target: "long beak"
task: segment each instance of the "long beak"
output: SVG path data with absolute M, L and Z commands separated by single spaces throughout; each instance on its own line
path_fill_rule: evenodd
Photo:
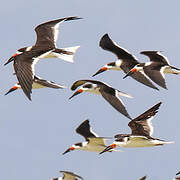
M 61 154 L 63 155 L 71 151 L 70 147 L 69 149 L 68 149 L 63 153 Z
M 64 153 L 61 154 L 63 155 L 73 150 L 75 150 L 75 148 L 73 147 L 68 148 Z
M 101 152 L 98 154 L 101 154 L 108 151 L 112 152 L 110 150 L 114 149 L 116 146 L 116 144 L 112 144 L 108 146 Z
M 12 87 L 5 95 L 6 95 L 18 89 L 18 87 L 16 86 Z
M 75 96 L 83 92 L 83 91 L 84 90 L 80 89 L 78 90 L 70 97 L 68 98 L 70 99 Z
M 12 56 L 4 65 L 4 66 L 11 62 L 15 60 L 14 56 Z
M 134 72 L 135 74 L 135 72 L 131 70 L 122 78 L 124 79 L 129 76 L 131 76 Z
M 92 77 L 96 76 L 96 75 L 101 73 L 107 70 L 107 67 L 102 67 L 101 69 L 97 71 L 93 76 L 92 74 Z

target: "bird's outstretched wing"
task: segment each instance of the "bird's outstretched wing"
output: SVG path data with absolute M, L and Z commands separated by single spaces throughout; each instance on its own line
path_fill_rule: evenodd
M 131 121 L 130 121 L 128 125 L 131 129 L 132 131 L 132 135 L 147 136 L 152 136 L 153 132 L 153 127 L 151 123 L 152 118 L 153 118 L 158 111 L 159 108 L 161 104 L 161 102 L 158 103 L 148 110 L 142 114 Z

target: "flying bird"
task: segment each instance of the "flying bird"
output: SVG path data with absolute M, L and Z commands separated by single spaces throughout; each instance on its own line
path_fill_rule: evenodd
M 66 171 L 60 171 L 63 175 L 63 177 L 53 178 L 50 180 L 76 180 L 81 179 L 82 180 L 84 179 L 80 176 L 72 172 Z
M 101 152 L 106 147 L 106 139 L 110 139 L 106 137 L 100 137 L 95 133 L 93 132 L 91 126 L 90 128 L 89 120 L 86 120 L 80 124 L 76 130 L 77 133 L 84 137 L 86 141 L 84 142 L 77 143 L 73 145 L 64 152 L 63 155 L 74 150 L 81 150 L 93 152 Z
M 70 99 L 76 95 L 77 95 L 83 92 L 88 92 L 100 95 L 102 95 L 102 97 L 112 105 L 115 109 L 128 118 L 131 119 L 131 118 L 126 109 L 123 103 L 119 97 L 120 96 L 124 96 L 130 98 L 132 98 L 132 96 L 126 93 L 125 93 L 113 88 L 110 86 L 102 82 L 93 80 L 79 80 L 75 82 L 74 82 L 72 86 L 71 85 L 71 90 L 73 90 L 73 91 L 80 86 L 82 86 L 68 99 Z
M 125 49 L 119 46 L 112 40 L 110 38 L 108 34 L 105 34 L 101 39 L 99 43 L 99 46 L 103 49 L 111 52 L 117 56 L 118 60 L 114 61 L 116 62 L 111 62 L 105 65 L 100 69 L 92 76 L 94 76 L 103 72 L 107 70 L 117 70 L 121 71 L 121 70 L 125 73 L 127 73 L 134 67 L 138 64 L 140 63 L 135 56 L 130 53 Z M 147 76 L 143 73 L 142 72 L 138 72 L 130 75 L 131 77 L 141 83 L 154 89 L 158 90 L 158 88 L 154 86 Z
M 61 89 L 66 88 L 65 86 L 57 84 L 52 81 L 48 81 L 40 78 L 41 77 L 34 76 L 33 84 L 32 85 L 32 89 L 37 89 L 44 88 L 49 87 L 47 88 Z M 9 90 L 5 95 L 6 95 L 16 90 L 21 89 L 21 87 L 20 83 L 17 83 L 10 89 Z
M 146 147 L 159 146 L 161 145 L 173 143 L 174 142 L 169 142 L 155 138 L 152 137 L 153 131 L 153 127 L 151 121 L 157 112 L 161 104 L 161 102 L 160 102 L 139 116 L 129 122 L 128 126 L 131 128 L 131 134 L 120 134 L 113 136 L 115 137 L 115 141 L 101 152 L 100 154 L 113 149 L 117 147 L 117 146 L 130 148 L 141 147 Z
M 168 59 L 164 56 L 158 51 L 142 51 L 140 53 L 149 57 L 150 61 L 151 62 L 141 63 L 138 64 L 129 71 L 124 78 L 125 78 L 130 75 L 130 76 L 137 73 L 137 72 L 141 72 L 145 74 L 154 82 L 160 86 L 165 89 L 167 89 L 166 83 L 165 82 L 165 78 L 164 74 L 180 74 L 180 69 L 177 68 L 170 65 Z
M 72 47 L 68 48 L 60 49 L 56 47 L 56 42 L 58 38 L 58 32 L 59 32 L 58 28 L 61 23 L 65 21 L 81 19 L 75 16 L 71 16 L 73 17 L 67 17 L 51 21 L 38 25 L 35 29 L 37 37 L 37 38 L 36 42 L 34 46 L 26 47 L 20 49 L 3 65 L 6 65 L 11 62 L 13 61 L 14 63 L 14 70 L 20 85 L 25 94 L 28 98 L 31 101 L 32 85 L 34 81 L 35 71 L 35 65 L 38 61 L 39 59 L 44 58 L 60 58 L 66 61 L 73 62 L 73 56 L 76 51 L 79 47 L 79 46 Z

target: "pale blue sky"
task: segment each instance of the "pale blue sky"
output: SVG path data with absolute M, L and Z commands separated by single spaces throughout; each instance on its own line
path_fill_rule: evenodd
M 141 0 L 129 1 L 115 0 L 111 1 L 107 0 L 90 1 L 78 0 L 30 1 L 18 0 L 14 1 L 6 0 L 1 3 L 0 11 L 1 23 L 1 70 L 0 107 L 1 111 L 0 130 L 0 165 L 1 179 L 48 180 L 53 177 L 60 176 L 59 170 L 66 170 L 74 172 L 82 176 L 86 180 L 99 180 L 119 179 L 135 180 L 147 174 L 149 180 L 172 179 L 179 168 L 180 134 L 179 106 L 180 76 L 172 75 L 166 75 L 168 91 L 161 88 L 159 92 L 144 86 L 129 78 L 123 81 L 124 72 L 114 71 L 106 72 L 92 79 L 95 79 L 106 82 L 116 88 L 132 95 L 134 99 L 122 98 L 130 115 L 136 117 L 155 104 L 162 100 L 159 112 L 153 120 L 154 130 L 154 137 L 170 141 L 175 141 L 175 144 L 167 145 L 160 147 L 128 149 L 122 148 L 124 152 L 116 153 L 105 153 L 101 156 L 96 153 L 77 151 L 69 153 L 64 156 L 60 155 L 70 146 L 75 143 L 85 141 L 82 137 L 75 133 L 75 129 L 81 122 L 88 118 L 95 132 L 101 136 L 113 136 L 118 133 L 129 133 L 128 120 L 114 109 L 100 96 L 85 93 L 70 100 L 68 99 L 72 94 L 70 87 L 74 81 L 81 79 L 89 79 L 100 67 L 109 62 L 116 60 L 115 56 L 109 52 L 103 50 L 98 46 L 100 38 L 106 33 L 121 46 L 136 55 L 142 63 L 149 60 L 138 53 L 143 50 L 161 50 L 173 66 L 180 67 L 180 29 L 179 12 L 180 1 L 176 0 L 172 1 L 156 0 L 147 1 Z M 6 91 L 17 82 L 16 77 L 12 75 L 13 71 L 12 63 L 5 67 L 2 65 L 21 47 L 33 45 L 36 39 L 34 28 L 39 24 L 54 19 L 62 18 L 67 16 L 78 16 L 85 19 L 69 22 L 64 22 L 60 28 L 59 39 L 57 43 L 58 47 L 81 46 L 74 57 L 74 65 L 57 59 L 41 60 L 36 66 L 36 74 L 41 77 L 68 86 L 68 89 L 60 90 L 48 89 L 34 90 L 32 96 L 32 103 L 27 99 L 21 90 L 5 96 Z

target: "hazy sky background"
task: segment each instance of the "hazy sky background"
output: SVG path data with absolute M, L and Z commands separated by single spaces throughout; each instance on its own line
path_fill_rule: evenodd
M 121 46 L 134 54 L 143 63 L 149 59 L 138 53 L 143 50 L 161 50 L 173 66 L 180 67 L 180 20 L 180 1 L 176 0 L 172 1 L 156 0 L 147 1 L 141 0 L 111 0 L 86 1 L 82 0 L 56 0 L 52 1 L 36 0 L 27 1 L 21 0 L 12 1 L 6 0 L 1 3 L 0 11 L 1 23 L 1 69 L 0 107 L 1 111 L 0 130 L 0 179 L 29 180 L 48 180 L 53 177 L 61 176 L 58 171 L 65 170 L 74 172 L 82 176 L 86 180 L 102 180 L 119 179 L 136 180 L 147 174 L 149 180 L 171 180 L 180 169 L 179 161 L 180 143 L 179 95 L 180 89 L 180 76 L 172 75 L 166 75 L 168 91 L 159 87 L 159 92 L 143 85 L 130 78 L 123 80 L 124 73 L 119 71 L 109 71 L 92 78 L 91 76 L 101 67 L 105 64 L 116 60 L 115 56 L 111 53 L 103 50 L 98 46 L 100 38 L 106 33 Z M 76 127 L 83 121 L 88 118 L 93 129 L 99 136 L 113 136 L 119 133 L 130 133 L 128 125 L 129 120 L 112 108 L 102 97 L 87 93 L 77 96 L 70 100 L 68 98 L 74 93 L 69 89 L 73 82 L 80 79 L 95 79 L 106 82 L 116 88 L 132 95 L 134 99 L 122 98 L 130 115 L 134 118 L 160 101 L 164 102 L 153 120 L 154 130 L 154 137 L 170 141 L 175 141 L 175 144 L 149 148 L 121 148 L 125 152 L 105 153 L 100 156 L 96 153 L 80 151 L 74 151 L 63 156 L 62 153 L 73 144 L 85 140 L 75 132 Z M 21 47 L 33 45 L 36 39 L 34 29 L 37 25 L 47 21 L 68 16 L 78 16 L 84 18 L 81 20 L 64 22 L 60 28 L 59 39 L 57 43 L 58 47 L 68 47 L 80 45 L 80 49 L 76 53 L 73 64 L 65 62 L 59 59 L 49 59 L 41 60 L 36 66 L 36 74 L 42 78 L 66 85 L 67 89 L 59 90 L 49 89 L 33 90 L 31 103 L 21 90 L 5 96 L 4 95 L 17 81 L 16 77 L 12 75 L 13 71 L 13 63 L 5 67 L 2 65 Z

